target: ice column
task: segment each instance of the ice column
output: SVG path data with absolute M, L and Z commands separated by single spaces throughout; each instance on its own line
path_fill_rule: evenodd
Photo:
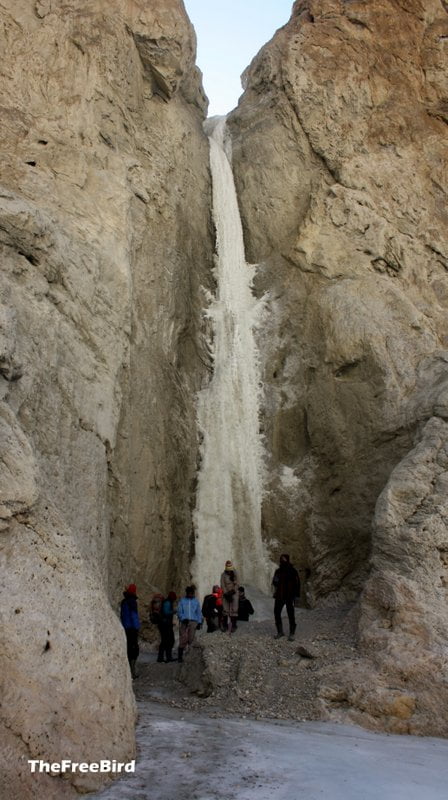
M 231 558 L 242 581 L 266 591 L 270 577 L 270 567 L 261 536 L 261 510 L 263 475 L 263 453 L 259 427 L 260 373 L 258 354 L 254 338 L 254 328 L 263 310 L 263 303 L 256 300 L 251 289 L 255 270 L 245 262 L 242 228 L 232 171 L 225 149 L 225 117 L 216 123 L 210 137 L 210 162 L 213 186 L 213 213 L 216 231 L 216 269 L 217 292 L 207 312 L 212 321 L 214 370 L 210 383 L 198 395 L 198 424 L 203 436 L 195 518 L 195 556 L 193 574 L 201 595 L 210 591 L 213 583 L 218 581 L 226 560 Z

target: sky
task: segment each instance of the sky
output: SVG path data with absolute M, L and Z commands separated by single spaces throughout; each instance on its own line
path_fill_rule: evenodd
M 209 116 L 226 114 L 235 107 L 242 92 L 240 76 L 263 45 L 271 39 L 276 30 L 289 20 L 294 0 L 184 0 L 188 15 L 195 28 L 197 37 L 197 64 L 202 71 L 204 88 L 210 102 Z

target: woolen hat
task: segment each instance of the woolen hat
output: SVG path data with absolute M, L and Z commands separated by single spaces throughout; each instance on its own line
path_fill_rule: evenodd
M 136 595 L 137 593 L 137 588 L 135 584 L 131 584 L 126 588 L 126 592 L 130 594 Z

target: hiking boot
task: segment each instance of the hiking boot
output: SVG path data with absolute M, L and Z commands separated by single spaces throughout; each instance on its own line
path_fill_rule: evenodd
M 284 633 L 279 631 L 274 637 L 275 640 L 282 638 L 284 635 Z
M 294 634 L 290 633 L 288 637 L 288 641 L 290 641 L 291 642 L 295 640 L 295 638 Z
M 164 663 L 164 661 L 163 657 L 158 657 L 157 659 L 157 663 Z

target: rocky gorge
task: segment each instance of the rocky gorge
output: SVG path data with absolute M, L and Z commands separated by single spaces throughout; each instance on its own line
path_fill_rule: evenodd
M 194 514 L 202 438 L 196 419 L 196 398 L 213 373 L 213 335 L 207 309 L 216 290 L 215 247 L 208 140 L 202 128 L 207 106 L 195 60 L 195 34 L 180 0 L 4 0 L 0 3 L 2 167 L 0 191 L 1 302 L 0 307 L 0 506 L 2 585 L 1 709 L 2 797 L 35 797 L 36 777 L 29 774 L 27 758 L 86 760 L 109 758 L 127 761 L 134 754 L 135 707 L 122 629 L 115 613 L 124 583 L 135 579 L 142 597 L 184 585 L 195 554 Z M 447 239 L 448 85 L 448 12 L 443 0 L 296 0 L 288 23 L 275 34 L 245 71 L 243 96 L 227 121 L 248 262 L 256 264 L 254 292 L 265 304 L 256 332 L 262 378 L 260 423 L 266 464 L 260 531 L 271 559 L 286 549 L 301 572 L 304 604 L 319 610 L 352 604 L 356 610 L 357 659 L 346 658 L 320 688 L 320 714 L 391 732 L 448 735 L 448 436 L 448 243 Z M 39 793 L 55 799 L 100 788 L 103 776 L 77 774 L 67 780 L 39 775 Z

